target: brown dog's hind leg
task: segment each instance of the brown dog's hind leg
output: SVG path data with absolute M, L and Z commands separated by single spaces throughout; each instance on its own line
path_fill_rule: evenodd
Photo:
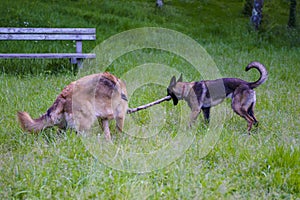
M 109 120 L 107 119 L 102 119 L 98 118 L 99 125 L 102 126 L 103 131 L 106 139 L 107 141 L 111 141 L 111 137 L 109 127 Z
M 121 133 L 123 131 L 124 121 L 125 120 L 124 117 L 117 117 L 116 120 L 116 126 L 117 130 Z

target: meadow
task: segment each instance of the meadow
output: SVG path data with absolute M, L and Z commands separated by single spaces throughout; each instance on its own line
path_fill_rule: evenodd
M 58 134 L 55 128 L 46 130 L 37 135 L 32 135 L 22 131 L 16 119 L 17 110 L 27 111 L 34 117 L 40 116 L 50 107 L 61 90 L 69 83 L 85 74 L 105 70 L 122 77 L 143 64 L 156 63 L 166 66 L 183 74 L 185 81 L 201 80 L 201 71 L 196 71 L 188 61 L 177 55 L 160 49 L 141 49 L 128 52 L 112 61 L 107 67 L 93 66 L 93 61 L 87 61 L 85 69 L 79 71 L 66 60 L 0 60 L 0 111 L 0 199 L 7 199 L 300 199 L 300 88 L 300 28 L 300 17 L 297 15 L 297 26 L 294 30 L 287 28 L 289 9 L 288 1 L 265 1 L 264 20 L 261 31 L 254 31 L 249 22 L 249 17 L 242 14 L 244 1 L 201 0 L 197 1 L 178 0 L 166 1 L 163 8 L 155 8 L 155 1 L 132 0 L 128 1 L 116 1 L 70 0 L 66 1 L 18 0 L 13 1 L 3 0 L 0 6 L 0 27 L 95 27 L 97 31 L 97 41 L 84 43 L 83 50 L 89 52 L 104 41 L 115 35 L 131 29 L 146 27 L 159 27 L 177 31 L 197 41 L 211 57 L 223 77 L 238 77 L 252 82 L 259 76 L 255 71 L 244 72 L 245 66 L 255 59 L 265 65 L 269 74 L 268 80 L 256 89 L 257 100 L 256 115 L 260 123 L 249 136 L 246 131 L 246 122 L 230 110 L 230 100 L 222 102 L 227 109 L 222 130 L 213 148 L 203 148 L 201 141 L 208 130 L 203 124 L 202 114 L 198 117 L 195 137 L 189 147 L 170 164 L 147 172 L 135 172 L 120 170 L 110 166 L 91 153 L 79 135 L 71 131 Z M 140 152 L 147 152 L 162 146 L 177 136 L 178 109 L 183 108 L 186 103 L 182 101 L 177 108 L 167 101 L 153 111 L 149 109 L 133 115 L 138 124 L 146 127 L 150 123 L 159 123 L 166 120 L 163 130 L 145 143 L 129 135 L 116 133 L 112 126 L 113 142 L 131 147 L 140 147 Z M 74 49 L 73 44 L 69 42 L 6 42 L 0 41 L 0 52 L 68 52 Z M 153 101 L 166 95 L 166 88 L 156 84 L 146 84 L 136 90 L 130 99 L 129 106 L 134 107 Z M 162 107 L 165 111 L 162 121 L 151 118 L 151 112 L 159 112 Z M 162 76 L 169 80 L 175 74 L 166 74 L 162 71 L 152 71 L 153 76 Z M 127 85 L 144 75 L 140 74 L 135 77 L 126 79 Z M 217 112 L 222 108 L 218 106 L 212 109 Z M 147 163 L 155 168 L 156 163 Z M 217 118 L 216 114 L 212 113 L 212 118 Z

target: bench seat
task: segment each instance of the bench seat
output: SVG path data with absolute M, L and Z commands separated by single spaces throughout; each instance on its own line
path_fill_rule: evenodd
M 24 59 L 29 58 L 27 59 L 36 58 L 43 58 L 52 59 L 69 58 L 74 58 L 87 59 L 96 58 L 96 55 L 91 53 L 84 54 L 78 53 L 34 53 L 30 54 L 22 53 L 8 54 L 4 54 L 0 53 L 0 57 L 9 59 L 10 58 L 20 58 Z

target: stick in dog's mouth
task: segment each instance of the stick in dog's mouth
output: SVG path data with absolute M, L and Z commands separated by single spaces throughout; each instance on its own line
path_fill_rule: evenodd
M 127 113 L 127 114 L 131 114 L 133 113 L 141 110 L 146 109 L 157 104 L 159 104 L 165 101 L 167 101 L 171 100 L 172 97 L 169 95 L 160 99 L 144 105 L 140 106 L 136 108 L 128 108 Z

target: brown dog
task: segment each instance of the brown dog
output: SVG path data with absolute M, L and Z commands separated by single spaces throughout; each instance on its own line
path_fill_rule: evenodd
M 96 119 L 98 119 L 99 123 L 102 127 L 107 140 L 111 139 L 109 127 L 109 120 L 115 119 L 118 131 L 122 131 L 126 112 L 128 107 L 126 85 L 121 80 L 109 73 L 103 73 L 90 75 L 73 82 L 66 86 L 57 98 L 52 106 L 48 109 L 46 113 L 37 119 L 32 119 L 27 112 L 18 112 L 17 116 L 22 127 L 25 131 L 37 133 L 46 128 L 54 126 L 57 126 L 61 129 L 70 128 L 80 132 L 89 130 Z
M 257 62 L 252 62 L 244 69 L 247 71 L 255 67 L 260 73 L 260 77 L 257 81 L 253 82 L 247 82 L 243 80 L 236 78 L 225 78 L 213 80 L 209 80 L 197 82 L 182 82 L 182 76 L 176 81 L 175 75 L 172 78 L 170 84 L 167 90 L 168 94 L 172 97 L 174 105 L 177 105 L 178 100 L 185 100 L 188 104 L 191 109 L 190 122 L 190 126 L 194 122 L 201 111 L 202 110 L 206 121 L 209 122 L 210 112 L 210 108 L 220 103 L 227 97 L 232 98 L 232 108 L 237 114 L 246 119 L 248 123 L 248 131 L 250 131 L 253 124 L 257 125 L 258 122 L 254 115 L 254 108 L 256 101 L 256 97 L 254 89 L 266 81 L 268 76 L 267 72 L 265 68 L 261 63 Z

